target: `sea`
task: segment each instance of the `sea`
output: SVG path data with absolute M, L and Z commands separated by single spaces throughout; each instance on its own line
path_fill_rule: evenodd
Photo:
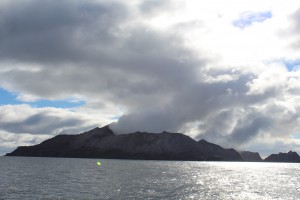
M 91 199 L 200 199 L 211 199 L 215 200 L 234 199 L 242 200 L 259 199 L 300 199 L 300 164 L 284 163 L 227 162 L 170 161 L 114 160 L 116 159 L 90 159 L 68 158 L 44 158 L 22 157 L 0 157 L 0 200 L 29 199 L 29 200 L 40 199 L 51 200 L 74 199 L 78 200 Z

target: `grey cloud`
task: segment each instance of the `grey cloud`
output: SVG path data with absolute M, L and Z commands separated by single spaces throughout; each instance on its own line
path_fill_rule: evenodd
M 30 1 L 8 3 L 1 6 L 0 36 L 1 46 L 0 51 L 1 55 L 1 59 L 8 59 L 37 62 L 37 61 L 46 62 L 65 61 L 76 60 L 84 55 L 89 53 L 85 47 L 87 43 L 93 44 L 96 38 L 99 45 L 102 43 L 106 44 L 112 41 L 113 37 L 114 28 L 117 28 L 118 23 L 126 18 L 127 14 L 125 6 L 119 3 L 109 2 L 98 3 L 95 1 L 86 1 L 88 2 L 63 0 L 58 3 L 49 0 L 43 1 L 30 0 Z
M 239 108 L 228 108 L 230 109 L 225 109 L 217 111 L 208 115 L 202 119 L 202 123 L 198 124 L 198 129 L 200 134 L 196 136 L 196 140 L 204 139 L 208 141 L 213 141 L 226 147 L 232 147 L 232 144 L 229 144 L 229 142 L 228 138 L 230 137 L 230 133 L 232 132 L 232 127 L 236 122 L 236 120 L 240 118 L 239 113 L 241 112 Z
M 187 124 L 195 122 L 199 131 L 198 138 L 202 137 L 219 140 L 224 144 L 228 144 L 233 141 L 243 143 L 249 141 L 254 137 L 258 137 L 260 132 L 269 130 L 269 124 L 282 120 L 282 114 L 275 118 L 271 115 L 276 106 L 267 111 L 262 108 L 255 111 L 248 108 L 260 105 L 266 105 L 275 100 L 284 93 L 283 86 L 272 85 L 261 93 L 249 94 L 253 82 L 259 75 L 237 70 L 235 72 L 209 69 L 210 61 L 204 57 L 199 56 L 202 52 L 196 52 L 186 47 L 180 31 L 158 31 L 144 23 L 143 20 L 153 17 L 162 10 L 170 8 L 169 1 L 144 1 L 136 8 L 131 7 L 120 1 L 78 1 L 64 0 L 59 2 L 31 0 L 22 2 L 12 2 L 8 4 L 1 4 L 0 24 L 0 64 L 11 65 L 11 70 L 0 71 L 0 86 L 22 94 L 48 99 L 62 99 L 76 96 L 80 96 L 96 105 L 100 102 L 98 109 L 100 113 L 106 102 L 125 107 L 128 111 L 111 127 L 120 132 L 148 131 L 153 132 L 170 131 L 175 132 L 184 128 Z M 91 124 L 85 125 L 87 119 L 76 116 L 49 115 L 47 111 L 27 115 L 26 119 L 22 121 L 0 122 L 0 129 L 8 132 L 40 134 L 71 133 L 80 126 L 89 128 Z M 136 9 L 147 14 L 131 15 L 130 9 Z M 32 70 L 32 64 L 36 65 L 38 70 Z M 231 126 L 239 120 L 242 122 L 233 127 Z M 196 21 L 197 27 L 204 25 Z
M 287 30 L 281 32 L 280 34 L 281 34 L 285 37 L 289 36 L 287 37 L 295 36 L 295 37 L 290 45 L 293 49 L 298 50 L 300 47 L 300 40 L 299 36 L 300 26 L 300 9 L 297 10 L 297 11 L 290 16 L 293 22 L 292 27 L 291 27 Z
M 119 120 L 117 124 L 111 127 L 117 131 L 123 130 L 124 131 L 131 132 L 139 130 L 146 127 L 147 132 L 148 131 L 160 132 L 165 130 L 172 131 L 177 131 L 187 123 L 201 120 L 205 121 L 208 117 L 213 116 L 217 113 L 225 109 L 233 109 L 249 105 L 250 106 L 265 100 L 267 98 L 253 98 L 247 95 L 249 89 L 246 84 L 249 80 L 249 77 L 240 76 L 239 79 L 227 82 L 205 83 L 200 83 L 192 85 L 183 89 L 178 93 L 174 94 L 168 104 L 162 105 L 158 102 L 156 108 L 154 103 L 154 108 L 150 109 L 145 109 L 140 112 L 133 113 L 124 116 Z M 215 116 L 214 122 L 206 122 L 209 124 L 218 124 L 218 117 Z M 207 129 L 207 134 L 213 134 L 213 129 Z M 228 112 L 221 115 L 228 115 L 231 113 Z M 249 130 L 248 134 L 252 134 L 250 130 Z
M 3 132 L 1 130 L 0 135 L 0 156 L 10 152 L 14 150 L 17 146 L 24 146 L 33 145 L 42 142 L 42 141 L 51 137 L 51 135 L 39 135 L 23 134 L 19 134 Z
M 294 111 L 299 109 L 290 105 L 290 106 L 281 105 L 283 101 L 286 105 L 287 103 L 285 97 L 278 97 L 276 94 L 276 101 L 273 97 L 268 100 L 261 97 L 262 101 L 256 101 L 251 104 L 242 104 L 231 108 L 226 106 L 219 112 L 214 113 L 216 114 L 210 113 L 199 126 L 200 135 L 197 138 L 204 138 L 211 141 L 215 141 L 219 144 L 229 147 L 233 146 L 239 148 L 244 146 L 248 143 L 250 143 L 258 138 L 272 137 L 276 137 L 283 138 L 292 136 L 292 134 L 298 132 L 297 125 L 299 117 L 298 113 Z
M 21 134 L 50 135 L 54 135 L 67 132 L 73 130 L 78 129 L 73 133 L 80 133 L 79 131 L 83 130 L 87 130 L 90 128 L 100 125 L 82 115 L 60 109 L 50 108 L 42 108 L 38 109 L 30 107 L 26 105 L 10 105 L 6 106 L 1 106 L 0 109 L 0 130 L 8 133 Z M 15 113 L 21 113 L 18 115 Z
M 51 108 L 33 108 L 26 105 L 9 105 L 5 106 L 0 106 L 0 154 L 8 153 L 18 146 L 30 145 L 34 145 L 54 136 L 58 134 L 78 134 L 96 127 L 101 125 L 99 123 L 94 121 L 79 113 L 76 114 L 66 110 Z
M 293 127 L 299 116 L 290 115 L 282 115 L 287 111 L 285 107 L 271 103 L 282 93 L 278 87 L 274 93 L 274 87 L 263 93 L 252 95 L 248 93 L 250 89 L 248 84 L 257 76 L 252 74 L 246 75 L 239 74 L 237 79 L 232 79 L 231 81 L 206 83 L 204 82 L 192 85 L 175 94 L 167 104 L 163 106 L 157 102 L 158 108 L 147 109 L 121 117 L 118 123 L 112 125 L 113 129 L 118 132 L 133 132 L 139 130 L 143 130 L 152 132 L 173 131 L 183 130 L 186 125 L 191 122 L 198 123 L 198 135 L 194 135 L 195 139 L 199 139 L 203 138 L 217 143 L 227 147 L 239 147 L 249 142 L 258 137 L 262 137 L 272 132 L 275 136 L 274 127 L 278 124 L 285 122 L 287 123 L 284 127 L 289 126 Z M 282 136 L 287 133 L 281 131 Z M 237 74 L 228 74 L 236 76 Z M 288 123 L 295 123 L 293 125 Z
M 79 93 L 83 95 L 105 98 L 111 101 L 123 103 L 128 105 L 132 102 L 132 107 L 140 107 L 145 104 L 144 102 L 158 101 L 162 94 L 175 93 L 181 88 L 195 80 L 197 67 L 204 65 L 207 61 L 199 59 L 194 59 L 192 53 L 186 48 L 181 47 L 182 41 L 177 37 L 170 34 L 162 34 L 140 27 L 129 30 L 130 36 L 126 38 L 120 38 L 118 42 L 123 44 L 112 49 L 108 47 L 100 47 L 108 49 L 105 52 L 101 50 L 96 57 L 88 55 L 85 62 L 73 63 L 72 66 L 61 63 L 54 67 L 47 65 L 42 65 L 40 71 L 25 71 L 22 69 L 15 69 L 2 73 L 2 82 L 14 83 L 11 87 L 15 90 L 46 98 L 61 98 L 75 95 Z
M 99 98 L 127 105 L 132 108 L 140 108 L 150 102 L 161 101 L 162 94 L 173 93 L 185 85 L 195 80 L 195 70 L 207 62 L 203 59 L 196 59 L 188 48 L 183 47 L 183 42 L 180 37 L 172 33 L 161 33 L 139 23 L 128 26 L 126 25 L 130 20 L 126 6 L 118 2 L 112 3 L 105 1 L 96 3 L 77 1 L 62 1 L 57 14 L 55 8 L 57 4 L 51 1 L 47 1 L 41 5 L 41 11 L 36 11 L 41 3 L 34 1 L 28 1 L 31 3 L 6 6 L 11 10 L 3 14 L 6 18 L 6 25 L 2 28 L 9 31 L 11 24 L 20 25 L 17 30 L 11 30 L 12 34 L 1 37 L 6 41 L 0 48 L 2 59 L 14 59 L 15 69 L 0 74 L 2 78 L 0 84 L 11 90 L 43 98 L 66 98 L 78 94 L 95 98 Z M 27 62 L 33 62 L 39 67 L 39 71 L 23 70 Z M 15 13 L 14 7 L 18 8 L 19 14 Z M 56 15 L 61 18 L 58 23 Z
M 300 21 L 299 23 L 300 17 L 300 9 L 299 9 L 291 16 L 293 20 L 295 28 L 295 31 L 298 32 L 300 31 Z
M 54 134 L 56 129 L 60 127 L 70 127 L 75 126 L 79 127 L 83 125 L 83 121 L 79 119 L 75 118 L 71 119 L 66 118 L 57 116 L 50 116 L 46 113 L 38 113 L 40 114 L 36 114 L 26 117 L 28 118 L 20 122 L 14 121 L 16 122 L 1 122 L 0 125 L 0 129 L 8 132 L 15 133 L 22 133 L 41 134 Z
M 269 117 L 263 116 L 262 117 L 260 113 L 251 113 L 251 115 L 246 117 L 246 119 L 242 121 L 243 120 L 239 120 L 236 126 L 230 135 L 230 137 L 229 141 L 230 141 L 234 144 L 239 144 L 239 145 L 249 141 L 259 134 L 259 132 L 263 130 L 267 127 L 271 125 L 271 121 Z
M 278 140 L 274 142 L 270 137 L 267 141 L 261 140 L 255 141 L 255 143 L 250 145 L 243 146 L 243 150 L 247 150 L 255 152 L 259 152 L 262 157 L 264 158 L 268 156 L 272 153 L 287 152 L 291 150 L 294 151 L 299 152 L 300 150 L 300 144 L 296 142 L 283 141 L 278 141 Z
M 140 5 L 140 10 L 144 13 L 149 14 L 153 14 L 157 12 L 162 9 L 165 9 L 171 6 L 170 0 L 144 0 Z
M 159 133 L 163 131 L 169 131 L 173 132 L 177 130 L 179 128 L 180 124 L 180 123 L 176 124 L 175 116 L 170 116 L 168 115 L 170 111 L 165 108 L 153 108 L 151 109 L 147 109 L 143 110 L 140 112 L 132 113 L 128 115 L 125 115 L 120 118 L 117 123 L 114 123 L 109 126 L 118 134 L 129 133 L 130 133 L 138 131 L 145 131 L 150 132 Z

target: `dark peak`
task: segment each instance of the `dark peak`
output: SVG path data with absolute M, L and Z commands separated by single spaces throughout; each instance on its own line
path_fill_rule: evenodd
M 137 131 L 134 133 L 139 134 L 147 134 L 148 132 Z
M 128 133 L 131 134 L 135 134 L 133 135 L 138 134 L 150 134 L 152 133 L 138 131 L 136 131 L 132 133 Z
M 172 132 L 164 131 L 158 134 L 166 135 L 179 136 L 179 135 L 188 136 L 182 133 L 180 133 Z
M 165 131 L 162 132 L 158 134 L 161 134 L 163 136 L 173 135 L 174 137 L 176 134 L 177 133 L 172 133 Z
M 86 132 L 96 132 L 100 130 L 102 128 L 97 127 L 88 131 Z
M 202 139 L 198 141 L 198 144 L 210 145 L 219 146 L 219 145 L 209 142 L 203 139 Z
M 157 135 L 162 134 L 172 134 L 170 132 L 164 131 L 160 133 L 154 132 L 156 133 L 148 132 L 140 131 L 136 131 L 131 133 L 138 134 L 159 134 Z
M 97 127 L 91 130 L 101 130 L 99 129 L 106 130 L 104 129 L 109 130 L 110 130 L 110 129 L 109 125 L 106 125 L 102 127 Z
M 279 151 L 279 155 L 286 155 L 284 154 L 291 155 L 297 155 L 295 154 L 299 155 L 297 153 L 290 150 L 291 151 L 286 152 L 288 153 L 280 152 Z
M 197 142 L 199 143 L 210 143 L 206 141 L 207 140 L 202 139 Z
M 173 134 L 170 132 L 164 131 L 162 132 L 160 133 L 162 134 Z
M 113 133 L 112 129 L 108 126 L 110 125 L 107 125 L 101 128 L 101 129 L 112 132 Z
M 101 127 L 102 128 L 97 127 L 98 129 L 107 130 L 111 130 L 109 126 L 110 125 L 108 125 Z
M 112 131 L 108 125 L 105 126 L 100 128 L 98 127 L 97 127 L 89 131 L 83 133 L 83 134 L 94 135 L 114 135 L 113 131 Z
M 136 131 L 128 134 L 153 134 L 160 135 L 164 135 L 175 134 L 173 135 L 177 134 L 178 136 L 178 134 L 182 135 L 184 134 L 178 133 L 173 133 L 165 131 L 164 131 L 160 133 L 159 133 L 155 132 L 157 133 L 147 132 L 140 131 Z
M 189 136 L 181 133 L 177 133 L 167 132 L 165 131 L 159 134 L 160 135 L 163 137 L 180 140 L 183 139 L 193 140 L 193 142 L 197 142 Z

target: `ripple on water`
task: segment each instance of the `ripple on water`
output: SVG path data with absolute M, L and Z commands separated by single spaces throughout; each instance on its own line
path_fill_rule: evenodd
M 0 157 L 0 199 L 113 199 L 161 199 L 246 199 L 300 199 L 300 164 L 268 163 L 194 162 L 159 161 L 142 161 L 101 159 L 101 167 L 96 164 L 99 159 L 33 158 L 9 157 Z

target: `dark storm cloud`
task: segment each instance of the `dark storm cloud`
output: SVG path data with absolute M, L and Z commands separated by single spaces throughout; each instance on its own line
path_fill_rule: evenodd
M 223 127 L 231 125 L 234 121 L 227 121 L 227 123 L 222 125 L 223 122 L 218 121 L 231 119 L 226 117 L 230 115 L 235 119 L 239 117 L 234 115 L 235 108 L 237 109 L 261 103 L 267 99 L 273 97 L 273 95 L 266 94 L 258 95 L 246 95 L 249 90 L 247 83 L 252 80 L 250 75 L 246 76 L 240 75 L 238 79 L 226 82 L 206 83 L 199 83 L 180 90 L 180 93 L 174 94 L 167 105 L 161 106 L 158 102 L 157 107 L 145 109 L 140 112 L 133 113 L 124 116 L 119 119 L 119 122 L 110 126 L 117 132 L 134 132 L 142 129 L 148 131 L 161 132 L 165 130 L 170 131 L 177 131 L 187 123 L 198 121 L 205 121 L 207 126 L 211 125 L 211 127 L 205 127 L 207 135 L 202 135 L 203 138 L 208 136 L 211 140 L 214 136 L 223 137 L 228 137 L 230 134 L 232 138 L 239 137 L 238 141 L 246 140 L 257 133 L 253 131 L 258 124 L 255 122 L 248 124 L 240 124 L 240 128 L 236 127 L 236 130 L 227 130 L 227 136 L 222 135 L 224 130 L 215 127 L 219 126 Z M 243 125 L 247 126 L 243 131 L 242 129 Z M 218 114 L 221 110 L 221 116 Z M 247 117 L 246 121 L 251 119 Z M 262 124 L 267 121 L 261 121 Z M 226 109 L 226 113 L 222 112 Z M 209 119 L 212 115 L 214 117 Z
M 126 18 L 126 8 L 122 4 L 111 2 L 106 2 L 98 3 L 94 1 L 76 1 L 63 0 L 58 3 L 53 1 L 48 0 L 42 1 L 31 0 L 27 1 L 2 3 L 0 10 L 0 38 L 1 44 L 0 51 L 1 59 L 8 59 L 37 62 L 37 61 L 54 63 L 57 61 L 63 61 L 76 60 L 91 53 L 86 47 L 96 39 L 99 45 L 103 43 L 106 45 L 113 40 L 113 30 L 118 23 Z

